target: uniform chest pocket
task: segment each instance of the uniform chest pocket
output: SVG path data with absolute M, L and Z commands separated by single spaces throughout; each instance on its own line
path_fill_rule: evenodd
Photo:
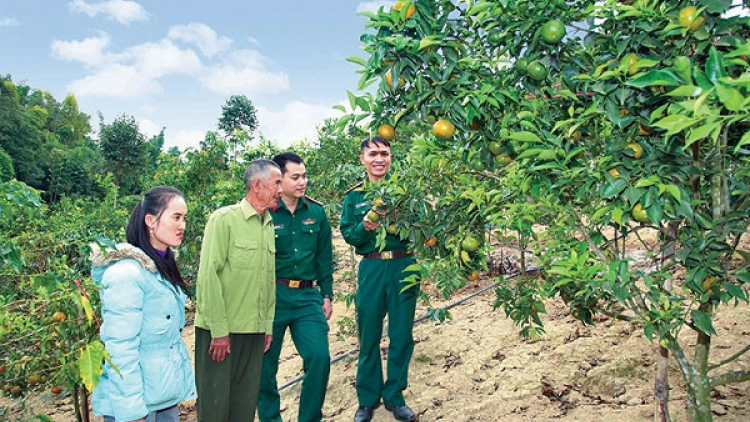
M 230 248 L 229 255 L 229 263 L 232 268 L 248 268 L 252 267 L 253 259 L 258 253 L 259 243 L 253 240 L 235 239 Z
M 320 227 L 316 225 L 311 225 L 305 226 L 303 225 L 300 230 L 300 247 L 305 250 L 314 250 L 316 247 L 319 234 L 320 230 Z
M 275 230 L 275 245 L 278 251 L 278 253 L 284 255 L 292 252 L 293 248 L 291 233 L 291 228 L 284 226 L 282 227 L 277 227 Z

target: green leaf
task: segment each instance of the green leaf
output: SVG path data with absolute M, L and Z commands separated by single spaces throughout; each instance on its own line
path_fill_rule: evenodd
M 99 382 L 99 379 L 102 373 L 102 359 L 109 359 L 109 355 L 106 351 L 102 342 L 96 340 L 88 344 L 85 348 L 81 350 L 78 365 L 81 378 L 85 386 L 88 391 L 93 391 Z
M 743 145 L 750 144 L 750 131 L 746 131 L 745 133 L 740 140 L 735 148 L 734 152 L 737 153 Z
M 726 72 L 723 61 L 723 56 L 715 47 L 711 47 L 709 53 L 709 57 L 706 63 L 706 76 L 711 83 L 716 84 L 720 78 L 726 76 Z
M 685 85 L 677 88 L 666 93 L 665 95 L 673 97 L 692 97 L 699 96 L 703 92 L 701 88 L 693 85 Z
M 733 284 L 725 283 L 721 285 L 730 295 L 738 299 L 745 301 L 747 301 L 747 298 L 745 293 L 743 289 L 739 286 Z
M 355 110 L 357 106 L 357 99 L 356 95 L 351 92 L 352 91 L 346 90 L 347 94 L 350 104 L 350 106 L 352 110 Z
M 738 90 L 725 86 L 720 83 L 715 85 L 717 94 L 719 99 L 729 111 L 741 111 L 743 108 L 743 104 L 745 99 L 741 93 Z
M 602 193 L 602 198 L 604 199 L 613 197 L 618 195 L 627 188 L 628 185 L 626 181 L 622 179 L 616 179 L 612 184 L 606 185 Z
M 684 149 L 686 149 L 692 144 L 697 141 L 702 139 L 709 138 L 715 139 L 719 136 L 721 128 L 721 124 L 718 122 L 711 122 L 697 127 L 691 128 L 688 133 L 688 135 Z
M 420 52 L 422 50 L 436 45 L 440 45 L 441 41 L 434 36 L 428 36 L 421 39 L 419 44 L 419 48 Z
M 692 310 L 691 313 L 692 321 L 696 328 L 702 332 L 707 335 L 715 335 L 716 333 L 712 325 L 712 322 L 709 316 L 703 312 L 698 310 Z
M 680 82 L 677 76 L 670 70 L 652 70 L 634 79 L 627 82 L 627 85 L 640 88 L 651 86 L 679 86 Z
M 531 132 L 525 131 L 516 132 L 512 133 L 508 136 L 510 139 L 525 142 L 541 143 L 541 139 L 535 134 Z
M 670 193 L 671 196 L 678 201 L 682 200 L 681 199 L 681 192 L 678 186 L 671 184 L 669 184 L 665 186 L 665 190 Z
M 662 129 L 667 130 L 667 134 L 670 135 L 678 133 L 696 123 L 698 120 L 690 118 L 680 115 L 670 115 L 654 123 L 653 125 Z
M 360 57 L 356 56 L 350 56 L 346 58 L 346 61 L 357 64 L 363 67 L 367 67 L 367 61 L 364 59 Z

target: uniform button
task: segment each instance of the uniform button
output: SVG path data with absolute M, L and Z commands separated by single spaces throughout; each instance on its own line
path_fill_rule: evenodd
M 171 317 L 172 316 L 168 315 L 166 317 L 167 320 L 171 319 Z
M 298 250 L 297 248 L 294 249 L 296 253 Z
M 295 234 L 295 231 L 292 231 L 292 234 Z

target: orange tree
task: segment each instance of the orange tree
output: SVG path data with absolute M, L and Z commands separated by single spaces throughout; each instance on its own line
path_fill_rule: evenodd
M 91 388 L 97 381 L 102 359 L 107 357 L 98 338 L 98 292 L 88 275 L 88 242 L 97 239 L 107 244 L 104 236 L 113 237 L 127 215 L 126 210 L 118 209 L 111 193 L 104 201 L 87 201 L 79 199 L 63 198 L 51 209 L 42 203 L 38 192 L 20 182 L 12 181 L 0 185 L 0 309 L 0 383 L 4 393 L 22 400 L 31 391 L 38 394 L 71 396 L 77 420 L 89 421 L 87 387 Z
M 543 299 L 559 295 L 581 321 L 591 325 L 596 312 L 641 323 L 648 337 L 658 341 L 661 357 L 673 356 L 688 386 L 687 409 L 692 421 L 711 421 L 709 394 L 716 386 L 750 379 L 750 372 L 729 366 L 750 349 L 750 345 L 738 345 L 735 355 L 715 365 L 709 361 L 714 315 L 721 306 L 747 300 L 749 254 L 739 246 L 750 219 L 748 154 L 750 113 L 749 22 L 744 8 L 727 0 L 540 1 L 474 1 L 420 0 L 370 14 L 362 40 L 369 57 L 349 59 L 362 67 L 359 91 L 372 86 L 374 92 L 349 96 L 353 111 L 340 122 L 367 125 L 373 133 L 385 122 L 394 126 L 397 134 L 405 124 L 421 126 L 423 135 L 409 138 L 410 153 L 389 181 L 373 189 L 372 198 L 381 197 L 398 212 L 387 218 L 395 220 L 401 236 L 413 240 L 423 274 L 448 296 L 486 263 L 486 228 L 495 226 L 501 238 L 514 233 L 535 256 L 546 277 L 501 283 L 495 300 L 529 337 L 544 331 L 539 316 Z M 656 392 L 662 420 L 669 420 L 667 379 L 661 373 Z M 639 239 L 648 251 L 646 268 L 633 258 L 633 241 Z M 679 334 L 691 330 L 696 345 L 691 358 Z M 477 248 L 464 248 L 462 240 L 470 235 L 481 240 Z M 456 127 L 454 134 L 432 126 L 442 119 Z M 654 231 L 657 245 L 643 241 L 641 231 Z M 438 238 L 437 247 L 422 247 L 433 234 Z M 547 228 L 542 232 L 531 230 L 536 224 Z M 412 3 L 416 12 L 405 16 Z M 660 359 L 665 375 L 666 359 Z

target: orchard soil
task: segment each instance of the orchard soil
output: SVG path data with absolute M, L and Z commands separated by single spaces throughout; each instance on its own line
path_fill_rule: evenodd
M 475 421 L 530 422 L 554 421 L 575 422 L 612 421 L 645 422 L 654 420 L 654 387 L 656 347 L 645 338 L 641 327 L 634 324 L 598 317 L 595 326 L 584 326 L 571 316 L 565 304 L 558 300 L 546 302 L 547 313 L 543 318 L 546 334 L 531 341 L 519 337 L 517 329 L 501 310 L 493 310 L 494 292 L 490 289 L 450 308 L 453 319 L 441 324 L 425 319 L 414 325 L 416 346 L 411 365 L 406 400 L 422 422 L 441 421 L 452 422 Z M 358 404 L 354 387 L 357 362 L 357 341 L 353 331 L 354 309 L 340 300 L 335 303 L 329 338 L 332 356 L 336 360 L 332 367 L 323 420 L 337 422 L 351 421 Z M 712 363 L 728 358 L 750 342 L 750 305 L 721 307 L 715 322 L 718 335 L 713 340 L 711 353 Z M 75 422 L 70 397 L 54 398 L 48 393 L 31 393 L 21 401 L 12 401 L 6 397 L 0 399 L 0 418 L 12 421 L 30 419 L 41 412 L 58 422 Z M 288 422 L 296 421 L 301 383 L 295 382 L 302 374 L 302 363 L 287 335 L 281 357 L 278 382 L 280 386 L 291 384 L 281 392 L 283 419 Z M 716 422 L 745 422 L 750 420 L 750 382 L 718 388 L 712 395 L 712 408 Z M 340 294 L 354 292 L 352 255 L 338 234 L 335 241 L 339 266 L 335 287 Z M 670 409 L 673 421 L 687 421 L 684 382 L 674 362 L 670 361 Z M 474 294 L 496 280 L 483 273 L 478 281 L 470 283 L 449 301 L 442 301 L 425 284 L 425 290 L 432 295 L 433 307 L 442 307 Z M 507 264 L 517 262 L 519 252 L 510 245 L 498 246 L 493 255 Z M 181 420 L 196 420 L 194 403 L 186 403 L 181 406 Z M 194 348 L 193 316 L 189 312 L 185 340 L 192 352 Z M 381 406 L 375 412 L 374 421 L 394 421 L 393 416 Z M 734 369 L 750 369 L 750 355 L 733 364 Z M 386 337 L 381 344 L 382 357 L 387 354 L 388 341 Z M 426 306 L 419 304 L 416 317 L 425 314 Z M 694 337 L 685 337 L 686 344 L 694 346 Z M 641 258 L 640 265 L 650 265 Z M 750 249 L 747 243 L 741 249 Z

